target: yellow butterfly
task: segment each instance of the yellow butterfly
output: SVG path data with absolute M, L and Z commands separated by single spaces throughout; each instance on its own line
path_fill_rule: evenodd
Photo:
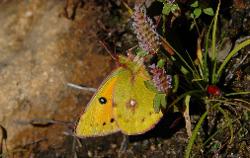
M 163 115 L 161 111 L 156 113 L 153 107 L 153 101 L 156 93 L 146 88 L 144 82 L 150 80 L 150 76 L 145 68 L 142 64 L 138 62 L 132 61 L 126 57 L 120 56 L 119 61 L 122 65 L 112 72 L 103 82 L 91 100 L 88 104 L 84 112 L 81 116 L 76 127 L 75 132 L 76 136 L 83 137 L 90 137 L 107 135 L 113 133 L 120 131 L 127 135 L 135 135 L 144 133 L 151 129 L 156 125 Z

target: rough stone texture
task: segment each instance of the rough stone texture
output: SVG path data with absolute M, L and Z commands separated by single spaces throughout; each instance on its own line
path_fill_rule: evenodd
M 34 119 L 51 119 L 74 122 L 76 120 L 92 94 L 70 88 L 66 86 L 67 82 L 82 84 L 97 87 L 104 76 L 110 71 L 112 66 L 110 66 L 112 61 L 108 55 L 105 56 L 100 54 L 101 49 L 95 34 L 97 28 L 96 23 L 100 10 L 89 3 L 85 4 L 84 7 L 76 10 L 79 14 L 74 21 L 68 19 L 63 16 L 63 10 L 65 2 L 60 0 L 48 1 L 0 1 L 0 22 L 1 24 L 0 35 L 0 124 L 7 130 L 8 136 L 7 143 L 9 149 L 32 144 L 37 141 L 45 142 L 44 147 L 51 143 L 55 146 L 61 143 L 64 137 L 63 132 L 69 132 L 70 128 L 65 125 L 56 124 L 46 128 L 31 126 L 28 122 Z

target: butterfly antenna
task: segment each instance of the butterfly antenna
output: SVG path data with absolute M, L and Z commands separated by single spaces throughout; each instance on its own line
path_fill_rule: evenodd
M 108 53 L 115 61 L 118 61 L 118 59 L 115 55 L 114 57 L 114 53 L 111 52 L 107 45 L 107 44 L 100 40 L 99 41 L 99 42 L 101 45 Z
M 91 92 L 95 92 L 98 90 L 96 88 L 88 87 L 83 86 L 71 83 L 67 83 L 67 86 L 77 89 L 78 89 Z
M 176 50 L 169 44 L 170 43 L 166 41 L 168 40 L 166 40 L 161 36 L 159 36 L 161 41 L 161 44 L 165 50 L 170 54 L 168 55 L 172 55 L 171 56 L 175 54 Z

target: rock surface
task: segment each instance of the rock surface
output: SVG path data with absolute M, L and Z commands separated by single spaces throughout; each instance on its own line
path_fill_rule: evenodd
M 8 136 L 7 143 L 9 150 L 22 146 L 37 143 L 43 144 L 45 148 L 49 144 L 54 144 L 55 146 L 63 142 L 64 136 L 63 132 L 70 132 L 71 129 L 65 124 L 56 124 L 47 128 L 32 126 L 29 122 L 33 120 L 38 124 L 48 125 L 48 121 L 54 120 L 70 122 L 74 123 L 77 119 L 92 94 L 91 93 L 73 89 L 67 86 L 68 82 L 97 87 L 100 82 L 104 77 L 112 68 L 111 64 L 112 60 L 108 55 L 102 55 L 98 52 L 102 51 L 95 34 L 98 28 L 96 22 L 101 10 L 88 3 L 82 8 L 75 10 L 80 13 L 74 21 L 63 17 L 65 1 L 0 1 L 0 20 L 1 24 L 0 37 L 0 123 L 7 131 Z

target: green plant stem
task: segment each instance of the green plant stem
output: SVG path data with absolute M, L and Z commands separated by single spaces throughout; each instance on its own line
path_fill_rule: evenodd
M 198 90 L 192 90 L 194 91 L 189 91 L 185 93 L 181 94 L 183 95 L 178 96 L 178 98 L 173 101 L 168 107 L 169 108 L 176 104 L 178 102 L 183 98 L 188 95 L 190 95 L 194 93 L 202 93 L 202 91 Z
M 182 56 L 169 44 L 170 43 L 166 41 L 168 40 L 164 39 L 161 35 L 160 38 L 160 39 L 170 47 L 179 58 L 189 70 L 191 72 L 194 74 L 194 71 L 193 70 Z M 161 53 L 165 56 L 168 57 L 165 53 Z
M 190 157 L 190 152 L 191 154 L 192 147 L 196 138 L 200 128 L 206 117 L 208 113 L 208 111 L 207 111 L 204 113 L 203 114 L 199 120 L 196 126 L 195 127 L 195 128 L 192 133 L 192 135 L 189 141 L 185 152 L 185 156 L 183 157 L 188 158 Z
M 203 144 L 203 146 L 207 145 L 207 144 L 213 137 L 214 139 L 214 135 L 215 136 L 220 132 L 226 128 L 227 127 L 222 127 L 224 128 L 220 128 L 209 137 Z
M 216 33 L 217 29 L 218 17 L 220 6 L 221 3 L 220 0 L 219 0 L 218 7 L 217 5 L 216 13 L 214 19 L 212 34 L 212 60 L 213 65 L 212 76 L 212 84 L 216 84 L 217 80 L 218 82 L 216 75 L 216 70 L 217 60 L 216 62 L 217 57 L 216 44 Z
M 220 128 L 209 137 L 203 144 L 203 146 L 206 146 L 213 137 L 214 139 L 214 135 L 215 136 L 220 132 L 224 130 L 226 127 L 227 129 L 227 125 L 224 125 L 224 126 Z M 238 121 L 239 123 L 239 119 L 242 117 L 239 117 L 235 119 L 231 122 L 234 123 Z
M 236 101 L 241 102 L 246 104 L 250 106 L 250 102 L 247 101 L 242 99 L 241 99 L 236 98 L 232 100 Z
M 224 111 L 221 107 L 217 107 L 220 112 L 224 115 L 226 122 L 227 126 L 229 127 L 230 133 L 230 139 L 229 143 L 230 145 L 233 141 L 233 131 L 234 133 L 233 129 L 232 120 L 231 119 L 225 111 L 225 109 Z
M 216 102 L 220 103 L 233 105 L 237 106 L 238 104 L 237 103 L 224 100 L 216 99 L 207 99 L 208 102 Z
M 190 68 L 192 65 L 193 69 L 192 74 L 194 79 L 201 79 L 202 77 L 197 69 L 193 60 L 187 51 L 186 50 L 186 54 L 188 58 L 188 59 L 191 63 Z M 200 85 L 199 85 L 201 89 L 205 89 Z
M 182 56 L 177 52 L 175 52 L 180 59 L 189 70 L 190 71 L 194 74 L 194 71 L 192 69 Z
M 192 135 L 190 139 L 189 140 L 185 153 L 184 158 L 189 158 L 190 156 L 190 152 L 191 154 L 192 147 L 196 138 L 200 128 L 205 119 L 208 114 L 208 111 L 207 111 L 203 113 L 195 127 L 192 133 Z M 211 109 L 218 107 L 220 104 L 221 103 L 217 103 L 213 105 Z
M 233 105 L 237 106 L 241 105 L 241 108 L 242 107 L 249 111 L 250 111 L 250 106 L 248 107 L 249 106 L 244 106 L 242 105 L 241 104 L 230 101 L 215 99 L 208 99 L 205 101 L 210 102 L 216 102 L 220 103 Z M 234 101 L 236 101 L 241 102 L 245 104 L 250 105 L 249 102 L 239 99 L 234 99 Z
M 235 54 L 240 50 L 248 45 L 250 45 L 250 39 L 247 40 L 241 43 L 228 54 L 224 61 L 219 68 L 218 71 L 217 75 L 219 79 L 221 76 L 222 72 L 226 65 Z
M 225 96 L 229 96 L 240 95 L 245 95 L 250 94 L 250 91 L 244 91 L 242 92 L 238 92 L 225 94 Z
M 191 60 L 193 68 L 189 65 L 187 61 L 176 51 L 175 52 L 178 57 L 183 63 L 184 67 L 186 66 L 186 67 L 191 74 L 192 74 L 193 78 L 200 78 L 199 74 L 198 72 L 197 74 L 197 70 L 194 65 L 192 61 L 193 60 Z M 199 86 L 203 91 L 204 89 L 200 83 L 197 83 L 198 87 Z M 190 59 L 192 58 L 188 55 Z M 165 53 L 164 55 L 166 55 Z M 197 77 L 198 75 L 199 77 Z
M 193 20 L 195 24 L 195 26 L 199 36 L 200 36 L 200 31 L 198 27 L 197 23 L 195 19 L 195 17 L 193 17 Z

